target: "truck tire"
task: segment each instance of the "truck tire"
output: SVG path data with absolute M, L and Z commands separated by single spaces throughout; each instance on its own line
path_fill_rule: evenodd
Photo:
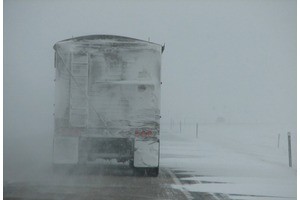
M 129 160 L 129 167 L 133 169 L 134 167 L 134 161 L 133 160 Z
M 153 177 L 157 177 L 159 173 L 159 167 L 151 168 L 138 168 L 134 167 L 133 169 L 134 171 L 134 175 L 137 176 L 144 176 Z
M 147 176 L 153 177 L 157 177 L 159 173 L 159 167 L 154 167 L 156 168 L 148 168 L 146 171 Z

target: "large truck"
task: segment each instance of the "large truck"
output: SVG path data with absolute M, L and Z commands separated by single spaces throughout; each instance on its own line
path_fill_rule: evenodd
M 160 102 L 161 80 L 161 56 L 165 46 L 147 41 L 127 37 L 111 35 L 88 35 L 90 36 L 75 37 L 58 42 L 54 45 L 55 55 L 55 68 L 56 72 L 55 83 L 55 122 L 53 146 L 53 166 L 87 164 L 98 159 L 114 159 L 120 162 L 127 162 L 136 170 L 150 176 L 157 176 L 159 172 L 160 142 Z

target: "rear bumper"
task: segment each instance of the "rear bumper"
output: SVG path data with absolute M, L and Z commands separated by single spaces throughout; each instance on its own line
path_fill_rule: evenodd
M 86 158 L 88 160 L 94 160 L 99 158 L 106 159 L 116 159 L 119 161 L 125 161 L 133 158 L 134 144 L 134 140 L 131 138 L 107 138 L 97 137 L 99 138 L 91 137 L 81 137 L 79 143 L 79 156 Z
M 134 152 L 134 138 L 114 138 L 94 137 L 83 136 L 85 137 L 78 136 L 63 136 L 55 135 L 53 142 L 53 163 L 60 164 L 71 164 L 84 163 L 98 159 L 115 159 L 123 162 L 129 160 L 133 160 Z
M 116 138 L 112 138 L 80 136 L 65 136 L 55 135 L 53 142 L 53 164 L 71 164 L 86 163 L 98 159 L 115 159 L 120 162 L 132 160 L 135 168 L 155 168 L 159 166 L 160 143 L 159 138 L 155 137 Z

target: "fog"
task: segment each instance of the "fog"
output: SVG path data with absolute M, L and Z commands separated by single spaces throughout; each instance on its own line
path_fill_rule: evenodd
M 5 0 L 4 5 L 4 61 L 3 65 L 4 113 L 4 179 L 10 179 L 29 176 L 42 166 L 47 166 L 51 161 L 52 141 L 54 121 L 54 54 L 53 45 L 58 41 L 79 36 L 97 34 L 108 34 L 126 36 L 150 41 L 160 44 L 165 44 L 166 48 L 162 56 L 162 75 L 161 108 L 162 122 L 166 124 L 173 120 L 189 120 L 201 123 L 214 122 L 221 117 L 228 123 L 255 123 L 282 124 L 289 131 L 296 131 L 296 1 L 260 0 L 248 1 L 244 0 L 214 1 L 122 1 L 71 1 Z

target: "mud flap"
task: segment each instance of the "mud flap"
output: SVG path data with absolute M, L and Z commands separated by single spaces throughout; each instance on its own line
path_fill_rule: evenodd
M 159 141 L 157 138 L 145 139 L 140 138 L 136 138 L 135 140 L 134 149 L 135 149 L 134 154 L 134 167 L 141 168 L 154 168 L 159 166 Z
M 53 146 L 53 163 L 56 164 L 74 164 L 78 163 L 78 156 L 79 142 L 79 138 L 77 137 L 57 136 L 54 137 Z

